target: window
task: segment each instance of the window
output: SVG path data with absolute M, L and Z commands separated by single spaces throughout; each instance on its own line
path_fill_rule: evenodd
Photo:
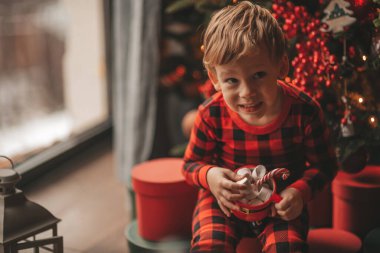
M 0 147 L 0 155 L 10 156 L 21 173 L 27 171 L 43 160 L 50 159 L 56 155 L 110 127 L 109 84 L 107 74 L 107 58 L 106 49 L 107 43 L 105 34 L 107 25 L 106 15 L 107 1 L 95 0 L 72 1 L 68 0 L 31 0 L 27 1 L 5 1 L 0 4 Z

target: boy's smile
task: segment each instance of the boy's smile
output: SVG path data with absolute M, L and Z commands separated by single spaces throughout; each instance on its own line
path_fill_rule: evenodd
M 240 108 L 240 110 L 245 111 L 248 113 L 252 113 L 256 112 L 261 108 L 263 104 L 262 102 L 257 102 L 259 103 L 254 103 L 244 104 L 238 105 Z
M 225 101 L 231 110 L 239 114 L 242 119 L 249 124 L 254 125 L 264 125 L 269 123 L 277 117 L 281 111 L 282 99 L 281 87 L 277 85 L 277 79 L 285 77 L 288 71 L 288 60 L 285 55 L 279 62 L 274 62 L 266 50 L 257 50 L 257 52 L 248 54 L 226 64 L 222 65 L 217 65 L 214 72 L 209 71 L 210 78 L 214 84 L 215 89 L 221 91 Z

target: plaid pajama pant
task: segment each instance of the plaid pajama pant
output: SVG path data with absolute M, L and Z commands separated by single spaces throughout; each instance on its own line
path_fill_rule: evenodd
M 286 221 L 276 218 L 266 218 L 261 225 L 257 227 L 253 227 L 251 223 L 240 220 L 233 216 L 227 218 L 219 207 L 215 199 L 209 191 L 202 191 L 200 197 L 194 212 L 193 223 L 193 236 L 191 249 L 190 253 L 203 253 L 207 252 L 222 253 L 233 253 L 239 241 L 242 237 L 258 237 L 262 245 L 262 251 L 266 253 L 299 253 L 307 252 L 307 245 L 306 241 L 308 229 L 308 220 L 306 209 L 299 218 L 291 221 Z

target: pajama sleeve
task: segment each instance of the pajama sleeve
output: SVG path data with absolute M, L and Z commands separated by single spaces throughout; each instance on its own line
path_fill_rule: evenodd
M 305 125 L 304 130 L 304 140 L 303 142 L 306 159 L 309 165 L 303 174 L 302 178 L 294 182 L 290 187 L 300 190 L 305 203 L 312 199 L 315 195 L 315 193 L 323 189 L 326 184 L 332 181 L 336 174 L 338 166 L 334 149 L 331 143 L 330 133 L 325 121 L 321 108 L 318 105 L 312 115 L 312 116 Z
M 215 167 L 215 165 L 212 165 L 213 159 L 213 152 L 215 152 L 215 137 L 211 127 L 205 120 L 205 115 L 207 112 L 207 108 L 200 107 L 196 116 L 190 138 L 184 157 L 184 163 L 182 172 L 187 182 L 191 185 L 193 185 L 201 188 L 208 189 L 208 185 L 206 176 L 208 171 L 211 167 Z

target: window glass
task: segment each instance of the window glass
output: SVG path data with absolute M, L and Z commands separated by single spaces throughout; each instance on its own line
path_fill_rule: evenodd
M 57 144 L 68 140 L 109 120 L 108 95 L 108 89 L 105 63 L 106 57 L 105 53 L 104 18 L 103 1 L 87 0 L 76 1 L 68 0 L 25 0 L 23 1 L 1 1 L 0 7 L 0 155 L 10 156 L 16 164 Z

